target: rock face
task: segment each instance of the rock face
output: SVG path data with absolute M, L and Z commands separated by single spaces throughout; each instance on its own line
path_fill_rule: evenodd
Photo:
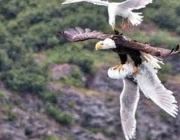
M 51 74 L 51 79 L 55 80 L 59 80 L 61 78 L 66 77 L 71 75 L 73 68 L 71 65 L 65 64 L 58 65 L 54 64 L 55 65 L 51 66 L 51 72 L 50 70 Z
M 64 126 L 58 123 L 54 120 L 46 115 L 44 106 L 46 104 L 36 96 L 27 94 L 20 95 L 11 92 L 5 89 L 2 83 L 0 86 L 1 92 L 5 93 L 6 97 L 2 97 L 1 106 L 5 106 L 5 102 L 11 103 L 10 109 L 4 110 L 0 108 L 0 140 L 46 140 L 47 136 L 54 136 L 58 140 L 62 139 L 66 140 L 125 140 L 121 128 L 119 112 L 119 95 L 122 89 L 122 81 L 118 80 L 112 80 L 107 77 L 107 67 L 102 67 L 91 80 L 92 82 L 88 84 L 89 89 L 83 89 L 70 86 L 67 86 L 55 83 L 49 83 L 49 88 L 58 92 L 58 101 L 57 105 L 62 111 L 69 112 L 73 115 L 75 122 L 72 126 Z M 167 114 L 152 102 L 146 98 L 141 93 L 141 95 L 136 114 L 137 122 L 136 140 L 178 140 L 180 136 L 180 114 L 177 118 L 173 118 Z M 165 86 L 172 90 L 177 99 L 179 108 L 180 108 L 180 86 L 170 82 L 166 82 Z M 62 67 L 54 67 L 54 71 L 60 71 L 66 66 L 70 71 L 71 66 L 66 65 Z

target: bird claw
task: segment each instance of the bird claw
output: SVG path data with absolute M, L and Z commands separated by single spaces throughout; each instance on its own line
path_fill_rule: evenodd
M 133 76 L 136 76 L 137 75 L 139 71 L 139 67 L 134 66 L 133 69 Z
M 119 31 L 114 28 L 113 31 L 115 35 L 119 35 L 120 34 Z
M 118 65 L 117 65 L 113 67 L 113 70 L 118 70 L 120 73 L 121 69 L 123 72 L 124 69 L 122 64 Z

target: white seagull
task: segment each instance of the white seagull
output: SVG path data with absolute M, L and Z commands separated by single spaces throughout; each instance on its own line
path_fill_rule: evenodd
M 137 10 L 143 8 L 145 8 L 147 4 L 153 3 L 152 2 L 152 0 L 127 0 L 123 2 L 112 2 L 100 0 L 66 0 L 61 4 L 66 4 L 82 2 L 89 2 L 98 5 L 105 6 L 108 8 L 109 22 L 109 23 L 114 31 L 115 27 L 115 18 L 117 14 L 117 16 L 121 16 L 125 19 L 127 19 L 128 23 L 133 24 L 131 25 L 136 26 L 138 25 L 142 22 L 143 18 L 142 13 L 140 12 L 133 12 L 133 10 Z M 124 23 L 123 24 L 124 26 Z
M 141 64 L 140 69 L 138 74 L 134 76 L 135 81 L 136 80 L 137 84 L 134 83 L 126 78 L 125 77 L 132 75 L 133 71 L 133 66 L 131 63 L 127 63 L 123 65 L 123 69 L 119 70 L 118 70 L 113 67 L 108 70 L 108 76 L 112 79 L 122 79 L 123 81 L 123 89 L 120 96 L 120 109 L 121 123 L 122 127 L 126 140 L 129 140 L 135 138 L 136 130 L 136 121 L 135 114 L 137 107 L 139 99 L 140 94 L 139 91 L 140 90 L 144 93 L 146 97 L 150 99 L 161 108 L 166 112 L 172 116 L 175 117 L 177 116 L 178 108 L 176 104 L 177 102 L 175 98 L 172 94 L 173 94 L 171 90 L 166 89 L 162 84 L 157 75 L 157 70 L 155 69 L 154 68 L 152 64 L 146 61 L 145 61 Z

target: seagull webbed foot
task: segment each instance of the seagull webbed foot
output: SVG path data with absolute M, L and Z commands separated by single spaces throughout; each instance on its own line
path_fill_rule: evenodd
M 123 20 L 120 26 L 121 29 L 129 29 L 131 26 L 132 28 L 132 26 L 131 22 L 127 19 L 123 19 Z

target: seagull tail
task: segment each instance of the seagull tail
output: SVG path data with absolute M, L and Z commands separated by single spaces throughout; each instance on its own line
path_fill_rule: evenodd
M 139 12 L 140 13 L 131 12 L 128 18 L 128 19 L 131 23 L 133 26 L 137 26 L 137 25 L 141 24 L 142 20 L 143 20 L 143 16 L 141 14 L 143 13 Z
M 160 107 L 166 112 L 172 116 L 175 117 L 177 116 L 178 109 L 177 102 L 174 96 L 173 95 L 172 91 L 169 90 L 164 87 L 161 82 L 157 75 L 156 71 L 154 69 L 151 64 L 147 62 L 143 62 L 143 63 L 140 67 L 140 71 L 135 77 L 139 86 L 141 90 L 145 95 L 148 99 L 149 98 L 156 104 Z

